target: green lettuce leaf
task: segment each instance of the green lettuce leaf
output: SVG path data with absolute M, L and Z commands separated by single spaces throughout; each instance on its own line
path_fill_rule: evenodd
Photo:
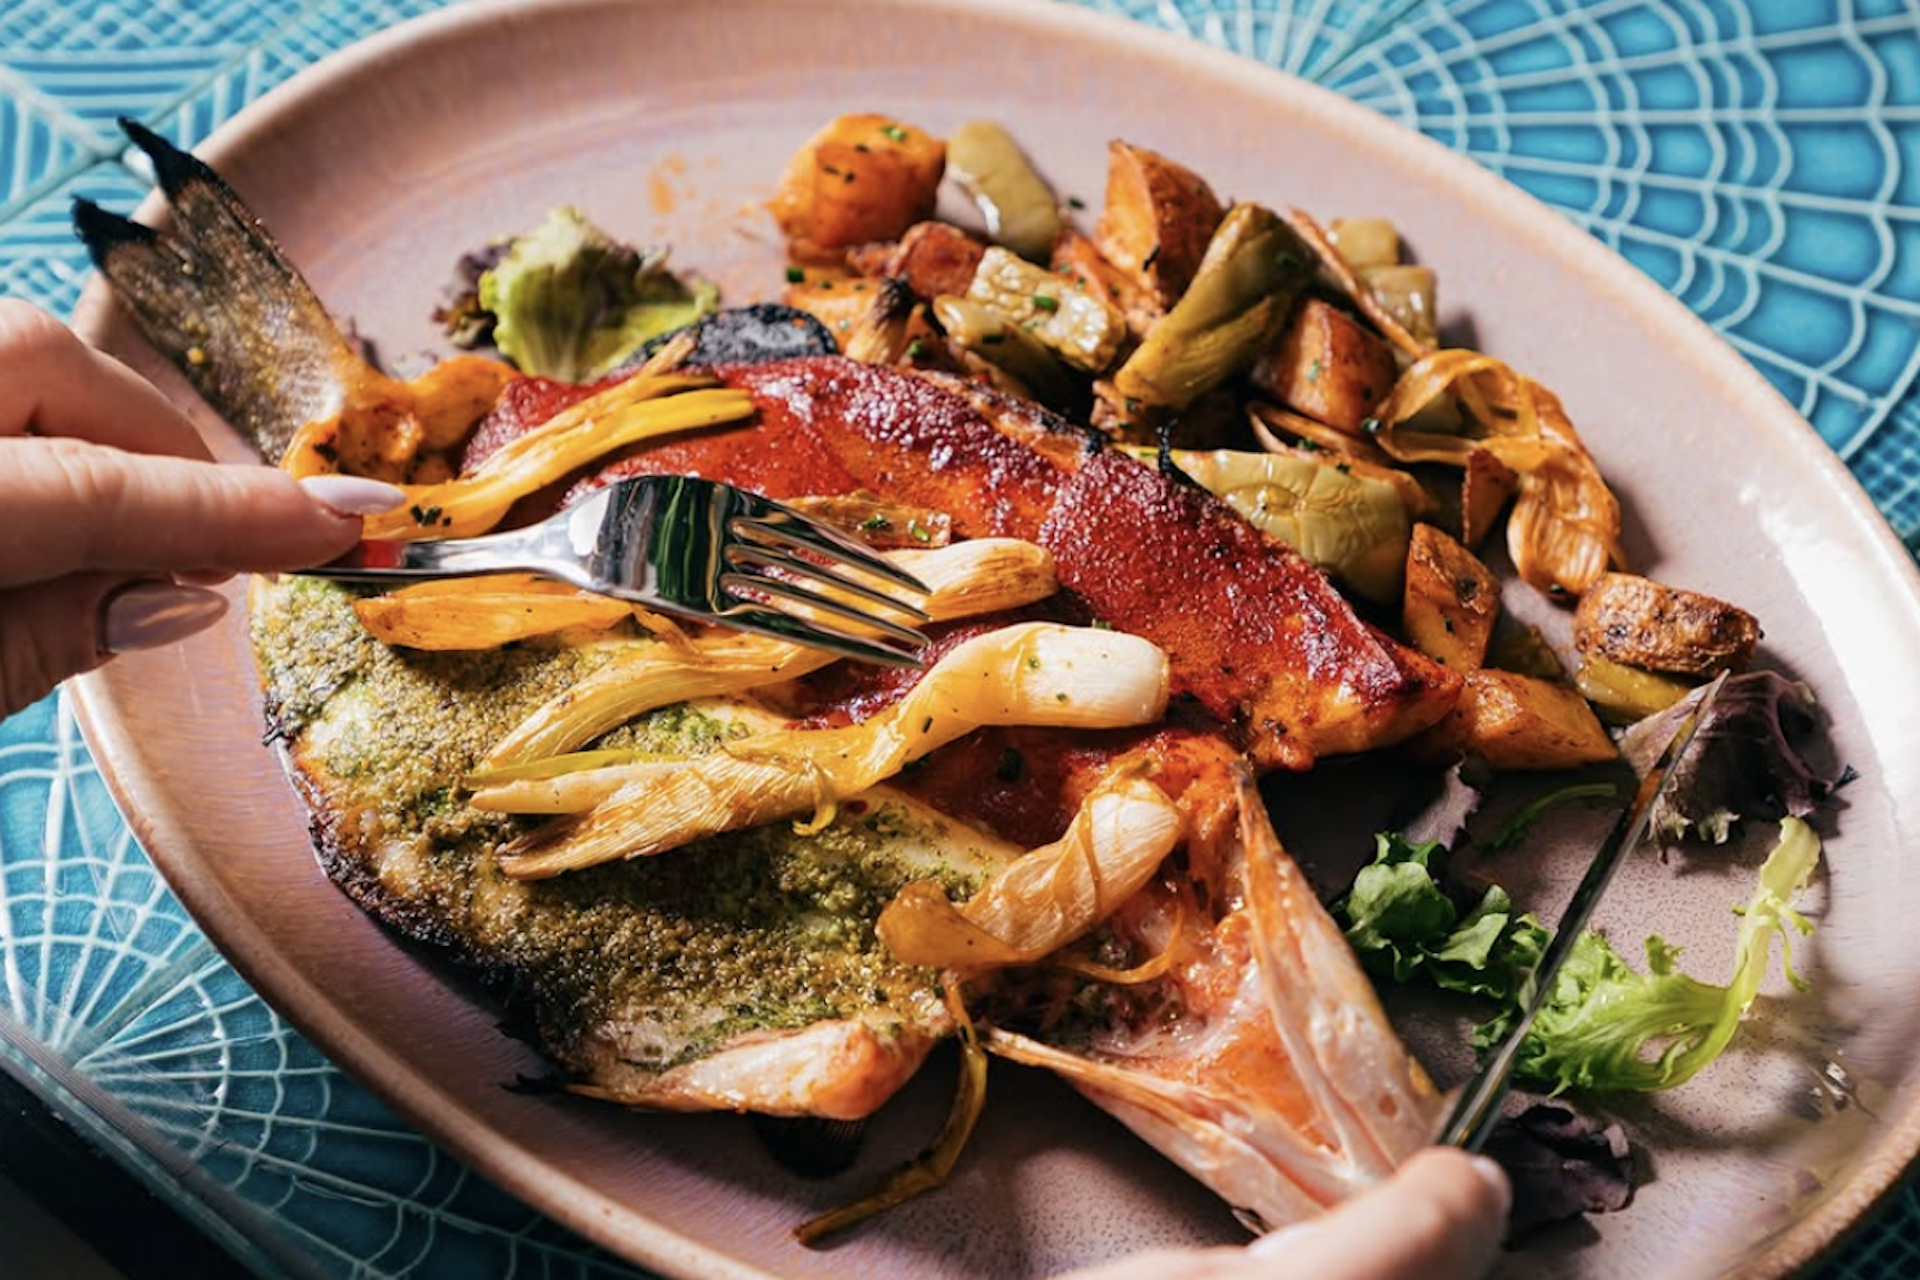
M 704 281 L 689 287 L 666 270 L 664 252 L 644 254 L 609 237 L 574 207 L 556 207 L 536 230 L 515 240 L 505 257 L 479 277 L 479 306 L 494 316 L 493 342 L 525 373 L 572 382 L 592 382 L 618 367 L 651 339 L 694 322 L 717 307 L 717 287 Z
M 1743 909 L 1733 975 L 1726 987 L 1700 982 L 1675 968 L 1678 950 L 1656 936 L 1646 940 L 1647 974 L 1631 969 L 1600 936 L 1589 931 L 1578 940 L 1523 1045 L 1517 1071 L 1523 1079 L 1552 1091 L 1654 1091 L 1684 1084 L 1725 1049 L 1755 997 L 1770 964 L 1773 938 L 1780 937 L 1785 974 L 1796 989 L 1804 986 L 1791 966 L 1791 935 L 1810 933 L 1813 925 L 1791 907 L 1792 898 L 1809 882 L 1820 857 L 1821 843 L 1805 823 L 1789 816 L 1781 822 L 1781 837 L 1761 869 L 1753 896 Z M 1475 1044 L 1484 1048 L 1499 1042 L 1517 1011 L 1515 1007 L 1476 1031 Z
M 1375 861 L 1360 871 L 1350 892 L 1335 908 L 1349 940 L 1368 967 L 1403 983 L 1421 974 L 1440 988 L 1508 1000 L 1545 947 L 1546 932 L 1531 915 L 1518 915 L 1507 892 L 1498 885 L 1490 886 L 1463 918 L 1453 899 L 1440 887 L 1435 862 L 1445 851 L 1437 842 L 1413 843 L 1392 832 L 1377 835 Z
M 1803 985 L 1791 967 L 1790 934 L 1811 932 L 1812 925 L 1790 905 L 1817 868 L 1821 845 L 1807 824 L 1789 816 L 1781 822 L 1781 838 L 1761 868 L 1752 898 L 1743 906 L 1733 976 L 1725 987 L 1704 983 L 1676 969 L 1678 950 L 1656 936 L 1646 940 L 1647 973 L 1629 967 L 1601 936 L 1588 930 L 1577 940 L 1523 1046 L 1516 1071 L 1519 1079 L 1547 1091 L 1649 1091 L 1674 1087 L 1689 1079 L 1726 1049 L 1769 969 L 1774 937 L 1781 938 L 1785 974 L 1797 988 Z M 1401 982 L 1422 978 L 1436 986 L 1492 999 L 1499 1012 L 1475 1030 L 1474 1046 L 1484 1051 L 1501 1042 L 1520 1014 L 1523 987 L 1551 937 L 1533 916 L 1518 914 L 1504 888 L 1491 885 L 1464 917 L 1438 879 L 1445 850 L 1436 843 L 1415 844 L 1393 834 L 1378 835 L 1375 861 L 1360 872 L 1350 893 L 1334 906 L 1353 946 L 1370 969 Z

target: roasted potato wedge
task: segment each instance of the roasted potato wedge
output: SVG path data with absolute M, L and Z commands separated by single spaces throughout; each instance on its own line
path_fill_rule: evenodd
M 1479 756 L 1495 771 L 1546 771 L 1572 768 L 1616 759 L 1617 748 L 1587 702 L 1574 687 L 1511 672 L 1483 668 L 1466 673 L 1460 696 L 1447 716 L 1415 741 L 1418 751 L 1433 758 L 1451 759 L 1467 755 Z
M 793 268 L 789 273 L 789 282 L 779 298 L 784 304 L 808 312 L 821 321 L 844 349 L 849 336 L 867 315 L 886 284 L 885 280 L 851 275 L 839 270 Z
M 1582 597 L 1573 620 L 1575 648 L 1583 655 L 1593 654 L 1619 664 L 1675 674 L 1705 676 L 1746 666 L 1762 634 L 1755 617 L 1734 605 L 1703 594 L 1669 586 L 1638 575 L 1607 572 Z
M 808 140 L 790 160 L 769 207 L 790 244 L 791 255 L 802 261 L 832 261 L 854 245 L 899 239 L 911 225 L 931 216 L 945 164 L 945 144 L 919 129 L 884 114 L 852 114 L 836 118 Z
M 946 294 L 965 294 L 988 246 L 961 228 L 946 223 L 929 221 L 913 224 L 878 264 L 878 273 L 903 280 L 917 297 L 927 300 Z
M 1407 555 L 1403 603 L 1403 624 L 1408 640 L 1421 652 L 1454 669 L 1470 670 L 1483 666 L 1499 608 L 1500 586 L 1490 570 L 1457 541 L 1432 524 L 1414 525 Z
M 1490 450 L 1482 448 L 1469 452 L 1461 484 L 1460 540 L 1467 548 L 1478 550 L 1519 487 L 1519 476 Z
M 1083 290 L 1100 296 L 1119 309 L 1126 318 L 1130 332 L 1137 340 L 1165 310 L 1131 275 L 1120 270 L 1105 258 L 1091 238 L 1069 227 L 1056 240 L 1050 260 L 1050 269 Z
M 1109 144 L 1109 166 L 1104 209 L 1096 224 L 1094 239 L 1104 257 L 1127 275 L 1164 310 L 1180 298 L 1191 281 L 1226 210 L 1203 178 L 1185 167 L 1146 148 L 1115 140 Z
M 1361 425 L 1392 388 L 1399 372 L 1391 346 L 1349 313 L 1322 299 L 1307 297 L 1297 306 L 1277 347 L 1257 359 L 1250 372 L 1253 383 L 1298 412 L 1349 433 L 1360 433 Z

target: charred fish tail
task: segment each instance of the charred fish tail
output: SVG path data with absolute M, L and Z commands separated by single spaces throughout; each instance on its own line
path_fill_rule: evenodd
M 338 410 L 345 386 L 364 364 L 313 291 L 253 213 L 210 167 L 140 124 L 123 118 L 120 126 L 149 160 L 173 211 L 172 228 L 162 230 L 139 224 L 81 198 L 73 204 L 74 225 L 95 263 L 152 344 L 179 368 L 208 404 L 257 445 L 268 460 L 277 460 L 300 425 Z

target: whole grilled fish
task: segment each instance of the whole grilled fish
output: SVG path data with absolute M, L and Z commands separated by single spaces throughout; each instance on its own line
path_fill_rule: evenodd
M 1015 535 L 1050 550 L 1064 590 L 1047 608 L 1149 637 L 1169 654 L 1177 705 L 1168 725 L 1085 738 L 1013 730 L 1033 767 L 1000 777 L 986 761 L 1000 740 L 979 734 L 929 758 L 925 771 L 841 805 L 832 823 L 803 835 L 782 824 L 715 836 L 669 853 L 528 883 L 502 873 L 497 854 L 531 823 L 466 805 L 461 783 L 511 728 L 609 663 L 617 645 L 535 641 L 484 652 L 424 653 L 380 644 L 358 623 L 349 590 L 296 577 L 254 587 L 251 624 L 272 734 L 310 811 L 315 848 L 330 877 L 376 917 L 492 978 L 575 1089 L 633 1105 L 852 1118 L 872 1113 L 955 1027 L 939 974 L 900 963 L 878 939 L 873 921 L 904 885 L 931 877 L 962 898 L 1022 850 L 1056 834 L 1090 779 L 1128 760 L 1150 760 L 1188 816 L 1187 845 L 1100 936 L 1112 958 L 1158 971 L 1127 979 L 1043 971 L 982 987 L 991 1047 L 1059 1071 L 1259 1222 L 1278 1224 L 1341 1198 L 1428 1140 L 1436 1118 L 1434 1091 L 1385 1021 L 1343 940 L 1276 840 L 1244 766 L 1306 768 L 1319 756 L 1399 742 L 1445 714 L 1458 680 L 1362 622 L 1317 571 L 1200 491 L 1102 448 L 1091 432 L 981 388 L 815 355 L 748 366 L 694 349 L 757 407 L 746 426 L 640 447 L 577 483 L 637 470 L 706 474 L 777 498 L 871 493 L 948 513 L 959 536 Z M 174 230 L 151 230 L 81 202 L 75 221 L 123 303 L 215 408 L 277 457 L 303 424 L 375 408 L 486 419 L 464 446 L 466 465 L 586 392 L 467 365 L 403 385 L 364 365 L 256 219 L 206 166 L 132 125 L 175 210 Z M 740 698 L 669 705 L 611 729 L 591 744 L 684 756 L 715 750 L 766 723 L 764 705 Z M 811 703 L 857 719 L 905 691 L 867 678 L 836 690 L 824 672 Z

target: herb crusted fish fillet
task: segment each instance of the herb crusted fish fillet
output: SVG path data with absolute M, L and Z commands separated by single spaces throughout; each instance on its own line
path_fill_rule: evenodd
M 964 895 L 1013 850 L 900 795 L 874 794 L 815 836 L 799 837 L 783 824 L 718 836 L 676 857 L 617 863 L 542 882 L 517 882 L 500 872 L 493 853 L 528 824 L 464 805 L 458 783 L 522 713 L 591 672 L 600 656 L 591 646 L 531 645 L 488 652 L 435 655 L 391 649 L 368 636 L 351 611 L 351 593 L 328 583 L 292 578 L 253 588 L 251 624 L 263 675 L 270 727 L 312 812 L 315 847 L 330 877 L 370 913 L 410 936 L 436 944 L 489 977 L 535 1026 L 539 1043 L 576 1084 L 609 1099 L 675 1109 L 738 1109 L 850 1118 L 868 1115 L 913 1072 L 934 1042 L 952 1031 L 934 973 L 897 964 L 874 939 L 870 922 L 904 884 L 933 875 Z M 663 709 L 613 736 L 615 744 L 672 754 L 699 754 L 748 731 L 750 712 L 717 703 Z

